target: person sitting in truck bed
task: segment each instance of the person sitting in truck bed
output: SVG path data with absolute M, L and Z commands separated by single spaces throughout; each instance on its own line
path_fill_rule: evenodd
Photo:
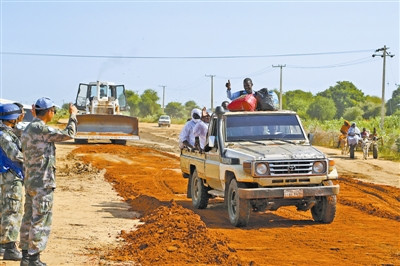
M 243 84 L 244 90 L 236 91 L 238 92 L 231 93 L 231 84 L 229 79 L 227 83 L 226 84 L 227 92 L 227 96 L 230 100 L 234 100 L 239 97 L 243 95 L 250 94 L 254 94 L 252 89 L 253 85 L 253 83 L 251 79 L 250 78 L 246 78 L 243 80 Z
M 196 124 L 200 121 L 201 115 L 201 110 L 197 108 L 194 108 L 191 113 L 191 118 L 185 125 L 181 131 L 179 137 L 179 145 L 180 149 L 184 149 L 185 147 L 191 150 L 194 149 L 195 139 L 193 132 L 193 130 Z
M 210 116 L 205 107 L 202 110 L 202 114 L 201 121 L 196 124 L 193 130 L 193 132 L 195 139 L 195 148 L 201 152 L 203 151 L 206 144 L 206 140 L 207 136 L 209 122 L 210 120 Z

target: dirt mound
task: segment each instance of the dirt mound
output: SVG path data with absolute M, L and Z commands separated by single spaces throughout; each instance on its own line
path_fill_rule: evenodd
M 146 265 L 159 264 L 157 265 L 174 264 L 211 264 L 234 265 L 241 265 L 241 262 L 236 254 L 235 250 L 229 247 L 226 240 L 207 229 L 204 223 L 197 214 L 176 204 L 175 201 L 171 201 L 167 206 L 161 206 L 141 219 L 145 224 L 139 227 L 137 231 L 129 232 L 122 231 L 121 236 L 126 242 L 122 247 L 112 251 L 107 255 L 107 259 L 118 261 L 134 261 Z
M 140 195 L 140 196 L 134 199 L 130 199 L 126 201 L 131 207 L 131 209 L 142 214 L 142 215 L 146 215 L 150 213 L 161 206 L 165 204 L 160 201 L 156 198 L 145 195 Z

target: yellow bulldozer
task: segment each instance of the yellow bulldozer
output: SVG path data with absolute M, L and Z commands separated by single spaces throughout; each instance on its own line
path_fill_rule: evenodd
M 128 113 L 129 107 L 127 104 L 124 85 L 116 85 L 111 82 L 107 82 L 97 81 L 86 84 L 80 82 L 75 104 L 78 110 L 77 120 L 78 118 L 77 133 L 75 139 L 75 143 L 88 143 L 88 140 L 111 140 L 112 143 L 125 145 L 127 140 L 139 140 L 138 118 L 123 114 Z

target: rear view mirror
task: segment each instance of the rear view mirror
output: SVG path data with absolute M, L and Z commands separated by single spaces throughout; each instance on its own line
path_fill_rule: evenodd
M 311 144 L 312 144 L 314 135 L 312 133 L 308 133 L 307 136 L 310 143 Z
M 208 141 L 208 146 L 211 148 L 215 146 L 215 136 L 209 136 Z

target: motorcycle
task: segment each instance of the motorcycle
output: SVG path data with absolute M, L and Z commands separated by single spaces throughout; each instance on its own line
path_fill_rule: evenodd
M 373 136 L 371 140 L 371 144 L 372 148 L 373 158 L 376 159 L 378 158 L 378 141 L 380 138 L 381 137 Z
M 354 154 L 356 146 L 357 146 L 360 139 L 360 135 L 357 133 L 350 134 L 352 133 L 348 134 L 347 141 L 349 148 L 350 159 L 354 159 Z

